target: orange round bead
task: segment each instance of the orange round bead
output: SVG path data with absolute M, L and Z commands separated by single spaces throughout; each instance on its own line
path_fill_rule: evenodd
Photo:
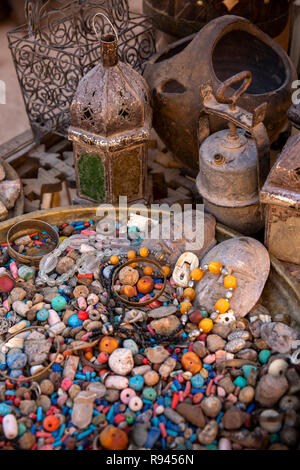
M 202 331 L 204 333 L 208 333 L 212 330 L 213 326 L 213 321 L 209 318 L 205 318 L 200 321 L 198 326 Z
M 126 296 L 130 298 L 134 296 L 135 295 L 135 291 L 134 287 L 129 285 L 122 286 L 120 293 L 125 295 Z
M 126 432 L 114 426 L 106 426 L 101 432 L 99 438 L 101 446 L 108 450 L 126 450 L 128 443 L 128 438 Z
M 221 314 L 226 313 L 229 308 L 230 305 L 228 300 L 222 298 L 218 300 L 215 305 L 215 310 L 221 313 Z
M 144 275 L 149 276 L 151 276 L 153 272 L 153 270 L 152 266 L 148 265 L 144 267 L 143 271 Z
M 185 301 L 180 304 L 180 312 L 183 314 L 187 313 L 192 306 L 193 305 L 189 302 Z
M 113 256 L 110 257 L 110 263 L 114 265 L 118 263 L 119 261 L 119 260 L 118 256 L 113 255 Z
M 85 358 L 89 361 L 92 359 L 93 355 L 91 352 L 87 352 L 86 354 L 85 352 Z
M 161 269 L 162 271 L 165 275 L 165 276 L 169 276 L 170 274 L 170 267 L 165 265 L 164 267 L 163 265 Z
M 200 359 L 195 353 L 191 351 L 184 354 L 183 355 L 181 359 L 181 362 L 184 369 L 190 372 L 194 375 L 198 373 L 202 368 L 202 363 Z
M 131 263 L 129 266 L 133 268 L 136 268 L 137 264 L 138 263 Z
M 127 257 L 128 259 L 132 259 L 136 258 L 136 252 L 134 250 L 130 250 L 129 252 L 128 250 Z
M 214 261 L 210 263 L 209 264 L 208 268 L 211 273 L 215 274 L 219 274 L 223 266 L 221 263 Z
M 232 289 L 236 288 L 237 282 L 236 277 L 232 275 L 228 275 L 224 277 L 224 285 L 226 289 L 232 288 Z
M 140 249 L 139 253 L 141 257 L 147 257 L 148 255 L 148 249 L 145 247 L 144 247 Z
M 185 289 L 183 293 L 183 298 L 187 298 L 191 301 L 193 301 L 195 297 L 195 290 L 192 288 L 189 287 Z
M 204 271 L 199 268 L 195 268 L 195 269 L 191 271 L 191 279 L 196 280 L 194 281 L 198 281 L 202 279 L 204 275 Z
M 114 338 L 110 336 L 104 336 L 101 340 L 99 344 L 99 348 L 100 352 L 106 352 L 109 354 L 111 354 L 114 350 L 118 348 L 119 345 L 117 340 Z
M 140 293 L 145 294 L 146 294 L 152 291 L 154 286 L 154 282 L 151 276 L 142 276 L 144 277 L 140 278 L 137 284 L 137 288 Z
M 58 428 L 60 425 L 60 420 L 54 415 L 50 415 L 46 417 L 45 418 L 43 421 L 43 426 L 45 430 L 49 432 L 53 432 L 58 429 Z

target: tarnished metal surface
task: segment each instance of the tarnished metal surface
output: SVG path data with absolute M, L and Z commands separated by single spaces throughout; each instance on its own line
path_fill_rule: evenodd
M 153 28 L 145 16 L 129 12 L 128 0 L 58 0 L 54 2 L 38 0 L 26 0 L 25 4 L 27 24 L 8 33 L 8 39 L 30 123 L 37 138 L 50 131 L 66 137 L 69 124 L 69 111 L 70 105 L 80 79 L 100 61 L 100 52 L 99 41 L 92 28 L 92 20 L 95 14 L 101 11 L 105 12 L 111 19 L 119 34 L 119 56 L 122 61 L 129 64 L 139 71 L 143 70 L 145 62 L 156 52 Z M 99 17 L 97 21 L 99 28 L 107 32 L 109 27 Z
M 239 107 L 236 103 L 251 84 L 252 78 L 251 72 L 245 71 L 232 77 L 220 85 L 215 97 L 209 85 L 203 85 L 202 90 L 204 111 L 211 116 L 224 118 L 229 123 L 229 130 L 220 131 L 211 135 L 202 143 L 199 153 L 199 164 L 200 170 L 196 182 L 197 187 L 202 197 L 207 211 L 211 213 L 221 222 L 247 235 L 258 232 L 264 225 L 264 215 L 259 202 L 259 190 L 262 186 L 268 173 L 270 157 L 269 152 L 269 141 L 266 130 L 262 122 L 265 116 L 267 104 L 263 103 L 251 113 Z M 231 95 L 226 94 L 228 88 L 241 82 L 240 87 Z M 252 138 L 246 137 L 245 131 L 249 133 Z
M 288 313 L 294 321 L 294 324 L 300 326 L 300 293 L 299 282 L 289 273 L 281 262 L 271 255 L 271 272 L 262 296 L 262 303 L 269 309 L 271 314 L 275 315 L 279 313 Z M 56 208 L 48 210 L 37 211 L 8 220 L 0 223 L 0 243 L 5 243 L 6 239 L 6 234 L 10 227 L 16 223 L 24 220 L 37 219 L 45 221 L 53 225 L 59 225 L 63 223 L 69 223 L 73 221 L 92 220 L 98 219 L 97 214 L 97 206 L 72 206 Z M 239 233 L 221 224 L 217 224 L 216 229 L 216 235 L 219 242 L 240 235 Z M 127 209 L 122 210 L 122 220 L 127 213 Z M 154 211 L 152 210 L 148 217 L 153 216 Z M 109 207 L 107 211 L 109 214 Z
M 271 253 L 280 259 L 292 263 L 300 264 L 300 133 L 290 137 L 280 156 L 274 165 L 264 186 L 260 194 L 260 200 L 267 205 L 265 236 L 265 242 Z
M 226 2 L 217 0 L 206 0 L 201 2 L 193 0 L 143 0 L 144 13 L 150 16 L 155 26 L 160 30 L 168 34 L 178 37 L 183 37 L 198 31 L 210 21 L 218 16 L 225 15 L 229 13 L 235 15 L 244 17 L 250 20 L 272 37 L 278 36 L 284 29 L 288 22 L 290 0 L 271 0 L 267 1 L 261 0 L 240 0 L 234 3 L 230 8 L 226 6 Z
M 78 193 L 79 197 L 96 202 L 102 202 L 117 203 L 119 195 L 127 195 L 129 201 L 146 200 L 147 154 L 147 143 L 150 133 L 152 121 L 152 112 L 150 104 L 150 94 L 148 86 L 144 78 L 129 65 L 118 61 L 116 31 L 115 34 L 102 34 L 101 39 L 102 61 L 81 80 L 73 100 L 70 110 L 70 120 L 69 137 L 73 142 Z M 85 184 L 88 188 L 84 189 L 83 178 L 87 180 Z
M 195 35 L 179 40 L 151 58 L 146 67 L 144 74 L 151 88 L 154 109 L 153 124 L 156 131 L 165 144 L 183 164 L 198 169 L 198 146 L 207 136 L 206 117 L 204 113 L 202 99 L 199 92 L 201 85 L 210 84 L 214 94 L 222 82 L 239 72 L 249 70 L 253 76 L 253 82 L 247 92 L 240 98 L 240 106 L 252 112 L 264 102 L 268 102 L 265 123 L 271 143 L 275 141 L 287 121 L 286 113 L 291 103 L 291 84 L 297 77 L 294 67 L 287 55 L 278 44 L 247 20 L 239 17 L 228 15 L 213 20 Z M 224 119 L 209 119 L 209 131 L 214 132 L 225 127 Z M 232 88 L 228 92 L 233 92 Z

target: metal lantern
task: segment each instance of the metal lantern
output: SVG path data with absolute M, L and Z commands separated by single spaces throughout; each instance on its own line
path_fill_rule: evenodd
M 236 102 L 251 84 L 252 76 L 251 71 L 245 71 L 234 76 L 220 85 L 215 97 L 210 86 L 203 86 L 202 91 L 204 106 L 207 113 L 215 118 L 223 118 L 229 122 L 229 130 L 220 131 L 211 135 L 202 143 L 199 153 L 199 163 L 200 171 L 197 177 L 196 184 L 204 203 L 206 210 L 215 216 L 218 221 L 246 235 L 254 234 L 264 227 L 264 216 L 262 208 L 259 202 L 259 190 L 262 186 L 268 173 L 269 167 L 269 139 L 263 121 L 266 109 L 266 104 L 262 104 L 251 113 L 237 106 Z M 241 87 L 228 97 L 228 88 L 243 80 Z
M 150 134 L 152 114 L 150 103 L 150 93 L 145 79 L 129 65 L 118 61 L 118 37 L 115 29 L 106 16 L 113 30 L 114 34 L 102 34 L 101 41 L 102 62 L 84 76 L 80 82 L 72 103 L 70 111 L 70 118 L 69 139 L 73 141 L 78 197 L 93 202 L 106 202 L 114 204 L 118 202 L 120 196 L 127 196 L 129 202 L 139 201 L 147 203 L 147 143 Z
M 265 243 L 271 253 L 281 260 L 296 264 L 300 264 L 300 135 L 299 133 L 289 139 L 281 154 L 275 163 L 260 194 L 260 198 L 261 202 L 266 204 L 267 209 L 266 214 Z

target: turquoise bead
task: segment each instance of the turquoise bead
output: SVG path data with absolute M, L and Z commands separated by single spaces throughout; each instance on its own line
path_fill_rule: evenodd
M 151 387 L 145 387 L 143 391 L 143 397 L 148 400 L 153 401 L 156 399 L 157 395 L 156 391 Z
M 191 383 L 192 387 L 198 389 L 196 388 L 201 388 L 204 384 L 204 377 L 200 374 L 195 374 L 191 379 Z
M 245 378 L 248 379 L 248 377 L 252 369 L 256 370 L 258 369 L 254 366 L 250 365 L 244 365 L 242 368 L 244 375 Z
M 49 312 L 48 311 L 45 307 L 40 310 L 39 311 L 37 314 L 37 319 L 40 321 L 46 321 L 48 319 L 49 315 Z
M 51 301 L 51 305 L 54 310 L 58 312 L 63 310 L 66 307 L 67 303 L 66 299 L 62 296 L 56 296 L 58 297 L 54 297 Z
M 22 423 L 19 423 L 18 426 L 18 437 L 21 437 L 27 430 L 26 426 Z
M 247 380 L 243 377 L 240 376 L 236 378 L 233 383 L 235 384 L 235 386 L 243 388 L 247 385 Z
M 75 328 L 79 326 L 82 326 L 83 322 L 83 321 L 79 319 L 77 314 L 74 314 L 69 318 L 68 323 L 70 327 Z
M 134 390 L 137 391 L 141 391 L 143 388 L 144 384 L 144 380 L 142 376 L 141 375 L 137 375 L 135 376 L 130 378 L 129 381 L 129 387 Z
M 7 366 L 11 369 L 22 369 L 25 367 L 27 360 L 27 356 L 20 349 L 16 348 L 13 348 L 8 352 L 6 362 L 7 362 Z
M 9 405 L 4 403 L 0 403 L 0 416 L 4 416 L 8 414 L 12 413 L 12 406 Z
M 260 362 L 263 364 L 267 363 L 269 358 L 271 355 L 271 351 L 267 350 L 261 350 L 258 357 Z

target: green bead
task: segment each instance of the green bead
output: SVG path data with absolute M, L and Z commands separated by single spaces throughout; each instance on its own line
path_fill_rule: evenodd
M 245 378 L 248 379 L 248 377 L 252 369 L 257 370 L 257 367 L 250 365 L 245 365 L 242 367 L 243 373 Z
M 22 423 L 18 423 L 18 437 L 21 437 L 27 430 L 26 426 Z
M 267 363 L 269 358 L 271 355 L 271 351 L 267 350 L 261 350 L 258 356 L 260 362 L 263 364 Z
M 238 376 L 234 381 L 235 386 L 242 388 L 243 388 L 247 385 L 247 381 L 244 377 L 240 376 Z
M 270 442 L 271 444 L 279 442 L 280 439 L 278 434 L 276 433 L 272 433 L 270 436 Z
M 202 312 L 203 318 L 206 318 L 208 316 L 208 312 L 205 310 L 200 310 L 201 314 Z
M 218 450 L 217 446 L 213 444 L 210 444 L 205 446 L 208 450 Z
M 54 297 L 51 301 L 51 305 L 54 310 L 58 312 L 63 310 L 66 307 L 67 303 L 66 299 L 62 296 L 56 296 L 58 297 Z
M 35 274 L 35 268 L 33 267 L 23 265 L 21 266 L 20 266 L 18 270 L 18 277 L 26 281 L 33 278 Z
M 156 391 L 153 388 L 149 387 L 145 387 L 143 391 L 143 397 L 148 400 L 154 401 L 156 399 L 157 395 Z
M 134 420 L 134 418 L 131 414 L 131 416 L 127 416 L 126 419 L 126 421 L 128 424 L 129 425 L 133 424 Z

